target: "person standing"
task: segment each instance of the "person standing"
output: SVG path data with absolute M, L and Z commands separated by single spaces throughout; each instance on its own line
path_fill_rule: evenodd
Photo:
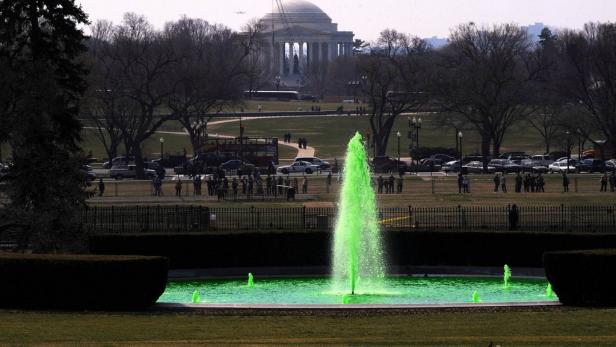
M 462 179 L 463 192 L 466 193 L 470 193 L 470 180 L 467 175 L 464 175 Z
M 394 178 L 393 174 L 390 174 L 390 176 L 388 180 L 388 186 L 389 190 L 388 194 L 394 194 L 395 176 Z
M 523 187 L 524 185 L 524 192 L 528 193 L 529 191 L 530 193 L 530 173 L 528 173 L 524 178 Z
M 396 180 L 397 180 L 397 193 L 400 194 L 403 192 L 403 178 L 399 176 Z
M 501 183 L 500 179 L 500 175 L 498 173 L 494 176 L 493 180 L 494 184 L 494 191 L 496 194 L 499 190 L 499 187 Z
M 196 175 L 194 178 L 193 183 L 193 193 L 196 197 L 197 196 L 201 195 L 201 177 L 200 175 Z
M 544 190 L 545 185 L 545 181 L 544 178 L 540 172 L 537 178 L 537 192 L 541 192 L 545 193 L 545 188 Z
M 607 192 L 608 178 L 607 174 L 605 173 L 601 176 L 600 183 L 601 185 L 600 192 Z
M 383 179 L 382 175 L 379 175 L 378 180 L 378 194 L 383 194 L 384 179 Z
M 326 192 L 329 193 L 330 193 L 330 189 L 332 181 L 332 174 L 330 170 L 326 178 Z
M 303 194 L 307 194 L 308 192 L 308 180 L 306 176 L 303 177 L 302 188 L 302 192 Z
M 501 189 L 503 193 L 507 193 L 507 186 L 506 179 L 506 175 L 504 172 L 500 177 L 500 179 Z
M 611 192 L 615 192 L 616 184 L 616 171 L 613 171 L 610 176 L 609 179 L 610 188 Z
M 237 201 L 238 193 L 238 182 L 237 178 L 233 178 L 232 183 L 232 188 L 233 200 L 236 201 Z
M 99 192 L 98 196 L 101 197 L 104 195 L 105 190 L 105 186 L 104 182 L 102 178 L 99 179 L 98 188 Z
M 563 192 L 565 193 L 569 192 L 569 179 L 565 171 L 564 173 L 563 171 L 562 178 Z
M 517 193 L 521 193 L 522 189 L 522 185 L 523 181 L 521 174 L 518 172 L 515 178 L 515 192 Z
M 462 194 L 463 192 L 463 184 L 464 178 L 462 172 L 458 173 L 457 182 L 458 186 L 459 194 Z
M 177 181 L 175 185 L 175 193 L 177 197 L 181 197 L 182 185 L 182 184 L 179 174 L 177 177 Z

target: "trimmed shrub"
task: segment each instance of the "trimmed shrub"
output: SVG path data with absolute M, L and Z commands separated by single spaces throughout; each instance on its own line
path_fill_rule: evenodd
M 263 233 L 211 234 L 165 234 L 95 235 L 90 238 L 90 251 L 97 254 L 127 254 L 158 255 L 170 257 L 171 268 L 281 267 L 288 266 L 329 266 L 331 262 L 332 232 L 293 232 L 281 233 L 268 232 Z M 501 266 L 506 263 L 511 266 L 542 267 L 542 257 L 545 252 L 552 251 L 605 247 L 616 247 L 616 234 L 535 233 L 527 232 L 441 232 L 385 231 L 383 241 L 389 264 L 396 266 L 414 265 Z
M 2 281 L 0 288 L 0 307 L 8 308 L 103 310 L 141 309 L 149 307 L 156 302 L 165 289 L 167 281 L 168 259 L 160 257 L 122 256 L 35 255 L 0 253 L 0 277 Z
M 560 252 L 549 252 L 544 255 L 544 264 L 547 277 L 560 300 L 564 305 L 579 306 L 616 306 L 616 282 L 611 273 L 616 267 L 616 249 L 601 249 L 595 250 Z

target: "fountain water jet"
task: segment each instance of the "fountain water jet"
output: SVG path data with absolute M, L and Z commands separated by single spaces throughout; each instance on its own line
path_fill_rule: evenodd
M 341 190 L 334 238 L 333 261 L 333 274 L 334 290 L 354 294 L 378 290 L 379 285 L 385 276 L 382 245 L 377 217 L 377 210 L 375 194 L 371 182 L 371 175 L 366 151 L 360 134 L 356 133 L 349 143 L 344 168 L 344 177 Z

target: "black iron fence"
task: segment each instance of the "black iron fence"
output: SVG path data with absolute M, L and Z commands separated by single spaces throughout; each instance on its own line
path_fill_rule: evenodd
M 284 207 L 280 208 L 174 206 L 176 207 L 154 206 L 123 206 L 121 207 L 92 207 L 84 211 L 83 218 L 84 227 L 93 232 L 115 233 L 164 232 L 266 231 L 270 230 L 283 231 L 332 230 L 335 226 L 337 209 L 329 208 Z M 404 208 L 383 208 L 378 210 L 378 219 L 383 229 L 444 231 L 475 231 L 484 230 L 491 231 L 508 230 L 564 232 L 616 232 L 616 205 L 563 206 L 485 206 L 425 208 L 411 206 Z

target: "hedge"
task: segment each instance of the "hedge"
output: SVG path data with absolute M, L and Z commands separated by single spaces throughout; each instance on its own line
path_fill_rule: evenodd
M 285 232 L 278 233 L 268 232 L 264 233 L 210 234 L 167 234 L 95 235 L 90 238 L 90 251 L 96 254 L 126 254 L 159 255 L 170 257 L 171 268 L 217 268 L 240 267 L 329 266 L 331 261 L 332 234 L 328 232 Z M 529 232 L 431 232 L 389 231 L 384 233 L 384 244 L 389 264 L 398 266 L 413 265 L 488 266 L 500 266 L 504 264 L 523 267 L 542 267 L 542 255 L 547 251 L 616 247 L 616 234 L 533 233 Z
M 165 289 L 167 281 L 168 259 L 160 257 L 122 256 L 37 255 L 31 255 L 11 253 L 0 253 L 0 277 L 2 281 L 0 288 L 0 308 L 59 309 L 94 310 L 118 310 L 147 308 L 156 302 Z
M 616 267 L 616 249 L 600 249 L 598 250 L 570 251 L 566 252 L 549 252 L 544 255 L 544 263 L 546 275 L 559 299 L 564 305 L 581 306 L 616 306 L 616 281 L 612 273 Z

